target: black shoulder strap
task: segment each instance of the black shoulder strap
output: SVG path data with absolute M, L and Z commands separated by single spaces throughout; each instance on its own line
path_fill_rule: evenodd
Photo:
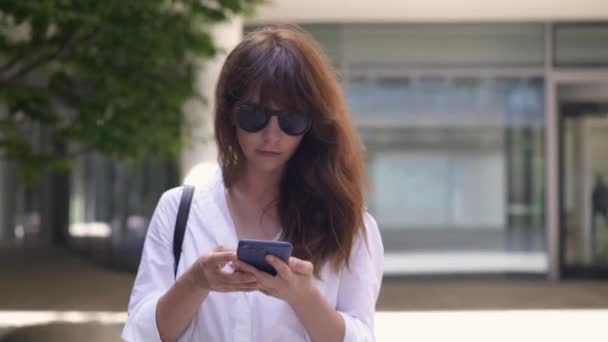
M 186 224 L 188 220 L 189 213 L 192 200 L 194 192 L 195 187 L 188 185 L 183 186 L 183 190 L 177 215 L 174 233 L 173 243 L 174 265 L 174 275 L 176 275 L 182 249 L 182 244 L 184 236 Z

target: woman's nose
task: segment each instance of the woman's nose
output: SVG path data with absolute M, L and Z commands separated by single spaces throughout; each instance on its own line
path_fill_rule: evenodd
M 272 116 L 269 122 L 262 132 L 263 134 L 264 139 L 270 142 L 273 142 L 279 140 L 282 133 L 279 125 L 277 116 Z

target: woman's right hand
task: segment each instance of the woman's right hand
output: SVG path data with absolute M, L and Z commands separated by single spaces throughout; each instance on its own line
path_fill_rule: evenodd
M 219 247 L 214 250 L 202 256 L 196 260 L 190 270 L 194 279 L 196 284 L 202 288 L 209 291 L 228 292 L 246 292 L 253 291 L 258 289 L 258 284 L 256 278 L 250 273 L 244 272 L 240 270 L 227 270 L 225 266 L 231 263 L 236 264 L 238 260 L 235 251 Z

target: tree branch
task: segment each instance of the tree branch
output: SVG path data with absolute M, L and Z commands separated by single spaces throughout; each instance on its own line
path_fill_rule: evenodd
M 1 81 L 3 84 L 10 83 L 15 80 L 26 75 L 33 70 L 38 67 L 42 65 L 50 62 L 64 53 L 68 51 L 72 47 L 76 40 L 77 32 L 74 32 L 56 51 L 48 55 L 39 58 L 28 65 L 24 66 L 23 68 L 12 75 Z
M 28 52 L 31 48 L 43 46 L 47 46 L 53 43 L 53 44 L 58 42 L 51 39 L 44 41 L 30 41 L 20 46 L 13 48 L 18 51 L 13 58 L 4 64 L 0 66 L 0 74 L 9 71 L 22 59 L 23 59 Z
M 12 82 L 19 78 L 24 77 L 35 69 L 56 59 L 65 56 L 71 52 L 77 43 L 87 43 L 93 38 L 98 31 L 98 28 L 94 28 L 87 34 L 80 39 L 77 39 L 77 32 L 74 32 L 57 50 L 50 54 L 42 57 L 25 66 L 11 76 L 5 78 L 0 81 L 0 85 L 4 85 Z
M 8 62 L 1 66 L 0 67 L 0 73 L 2 73 L 6 71 L 11 69 L 19 60 L 23 58 L 23 55 L 21 54 L 17 54 L 13 59 L 8 61 Z

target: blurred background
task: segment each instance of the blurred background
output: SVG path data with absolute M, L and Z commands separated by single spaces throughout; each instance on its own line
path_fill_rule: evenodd
M 316 38 L 332 64 L 343 87 L 367 153 L 367 164 L 372 186 L 368 207 L 379 223 L 385 247 L 385 277 L 377 309 L 378 341 L 451 340 L 603 340 L 602 326 L 608 319 L 608 157 L 608 47 L 608 2 L 601 0 L 558 1 L 410 1 L 284 0 L 166 1 L 0 0 L 0 341 L 118 341 L 150 216 L 162 191 L 186 182 L 199 183 L 217 158 L 210 125 L 215 81 L 227 52 L 249 31 L 272 23 L 297 23 Z

